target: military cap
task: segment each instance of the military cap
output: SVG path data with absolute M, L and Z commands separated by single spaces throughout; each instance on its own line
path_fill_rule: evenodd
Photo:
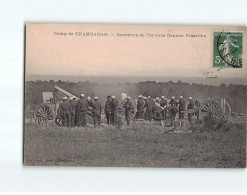
M 141 94 L 140 96 L 139 94 L 138 98 L 142 98 Z
M 112 98 L 113 99 L 117 98 L 113 95 Z
M 70 97 L 69 100 L 73 100 L 73 97 Z
M 183 96 L 180 96 L 180 99 L 183 99 Z
M 145 101 L 147 98 L 148 97 L 144 97 Z
M 150 97 L 152 96 L 148 96 L 148 99 L 152 98 Z
M 159 97 L 156 97 L 156 100 L 159 100 Z
M 91 100 L 91 97 L 89 96 L 86 98 L 89 100 Z
M 166 98 L 164 97 L 166 96 L 161 96 L 162 99 Z
M 175 99 L 175 96 L 172 96 L 172 99 Z
M 190 100 L 192 100 L 192 97 L 189 97 Z
M 73 100 L 76 100 L 76 98 L 77 97 L 73 96 Z
M 63 100 L 67 100 L 67 97 L 63 97 Z
M 98 97 L 97 96 L 93 99 L 98 100 Z
M 85 95 L 83 94 L 81 94 L 80 97 L 85 97 Z
M 129 97 L 128 95 L 127 99 L 131 99 L 130 95 Z

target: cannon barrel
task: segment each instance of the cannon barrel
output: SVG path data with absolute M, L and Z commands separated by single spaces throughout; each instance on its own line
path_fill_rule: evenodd
M 75 97 L 77 101 L 79 98 L 65 90 L 55 85 L 54 88 L 56 90 L 61 93 L 61 94 L 66 96 L 69 97 Z

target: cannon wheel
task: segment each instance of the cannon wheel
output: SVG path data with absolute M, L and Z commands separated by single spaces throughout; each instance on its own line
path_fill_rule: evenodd
M 202 103 L 198 100 L 195 100 L 195 104 L 194 102 L 195 108 L 195 112 L 199 112 L 198 111 L 201 107 Z
M 226 121 L 229 119 L 231 112 L 231 108 L 228 102 L 225 101 L 225 110 L 223 114 L 222 119 Z
M 58 126 L 62 126 L 62 118 L 58 116 L 55 118 L 55 122 Z
M 34 113 L 35 122 L 39 125 L 48 125 L 54 122 L 55 116 L 55 115 L 54 111 L 50 105 L 46 104 L 42 104 L 38 106 Z
M 217 120 L 221 120 L 223 116 L 223 110 L 221 106 L 217 101 L 211 100 L 204 100 L 201 105 L 201 113 L 202 117 L 203 117 L 210 114 L 212 118 L 216 119 Z
M 124 107 L 123 109 L 124 102 L 120 102 L 122 103 L 119 103 L 118 108 L 118 116 L 120 116 L 122 118 L 124 115 Z M 136 112 L 134 105 L 133 104 L 133 109 L 131 111 L 131 115 L 130 113 L 131 120 L 133 120 L 135 116 Z

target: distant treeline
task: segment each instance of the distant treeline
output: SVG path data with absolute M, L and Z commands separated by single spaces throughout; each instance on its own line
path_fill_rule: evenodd
M 83 93 L 88 96 L 92 97 L 97 96 L 104 102 L 107 95 L 115 95 L 120 98 L 120 92 L 125 92 L 134 98 L 141 94 L 145 96 L 159 97 L 165 95 L 168 99 L 172 96 L 174 96 L 178 99 L 182 95 L 186 99 L 191 96 L 195 99 L 200 99 L 200 100 L 212 98 L 213 99 L 225 98 L 227 102 L 231 105 L 232 111 L 238 113 L 246 113 L 247 105 L 246 97 L 247 97 L 247 85 L 240 85 L 232 84 L 228 85 L 222 84 L 219 86 L 215 86 L 199 84 L 190 84 L 179 81 L 177 83 L 171 82 L 159 82 L 149 81 L 137 83 L 118 83 L 106 84 L 102 85 L 97 83 L 93 83 L 88 81 L 75 83 L 67 81 L 56 81 L 58 82 L 52 80 L 48 81 L 27 81 L 25 84 L 25 105 L 37 105 L 42 103 L 42 91 L 53 91 L 53 86 L 56 85 L 62 88 L 79 97 L 80 94 Z

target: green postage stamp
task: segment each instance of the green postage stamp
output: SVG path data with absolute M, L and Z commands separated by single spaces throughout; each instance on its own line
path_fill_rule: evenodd
M 242 62 L 243 42 L 243 33 L 241 32 L 214 32 L 213 37 L 213 67 L 217 67 L 217 68 L 221 67 L 225 67 L 242 68 Z

